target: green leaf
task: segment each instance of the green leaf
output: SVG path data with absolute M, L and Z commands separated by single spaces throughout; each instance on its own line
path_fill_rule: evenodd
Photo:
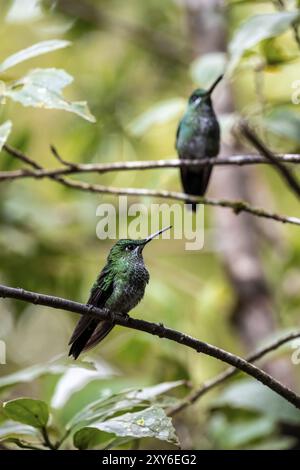
M 74 445 L 88 445 L 101 439 L 104 437 L 98 433 L 104 432 L 121 437 L 126 437 L 139 438 L 150 437 L 169 442 L 178 446 L 178 441 L 175 430 L 172 424 L 172 420 L 168 417 L 163 409 L 155 406 L 133 413 L 127 413 L 103 422 L 96 422 L 76 432 L 74 436 Z M 89 432 L 85 431 L 89 428 Z
M 275 420 L 290 423 L 300 423 L 300 411 L 295 409 L 296 408 L 274 392 L 259 383 L 246 380 L 244 380 L 227 387 L 223 393 L 214 403 L 215 406 L 222 407 L 231 407 L 235 409 L 242 409 L 260 413 L 260 414 L 268 416 Z
M 71 43 L 65 40 L 47 40 L 49 41 L 44 41 L 37 43 L 10 56 L 3 61 L 0 65 L 0 73 L 1 73 L 14 66 L 22 62 L 37 56 L 47 53 L 69 46 Z
M 250 417 L 242 419 L 242 417 L 235 421 L 231 420 L 223 413 L 215 413 L 213 416 L 209 424 L 209 431 L 211 435 L 218 444 L 218 448 L 228 449 L 241 448 L 246 446 L 255 441 L 268 438 L 276 431 L 276 426 L 273 420 L 272 420 L 267 417 Z
M 5 20 L 10 23 L 17 23 L 25 21 L 32 21 L 40 18 L 42 13 L 40 4 L 40 0 L 14 0 L 6 16 Z
M 36 428 L 27 425 L 21 424 L 11 421 L 7 421 L 3 423 L 1 423 L 0 430 L 0 441 L 6 440 L 12 438 L 23 436 L 32 436 L 37 437 L 38 435 Z
M 107 443 L 114 438 L 114 436 L 116 435 L 101 431 L 96 428 L 90 427 L 85 427 L 76 432 L 73 440 L 74 446 L 80 450 L 91 449 Z
M 226 64 L 226 53 L 216 52 L 203 55 L 198 58 L 191 64 L 191 68 L 190 72 L 193 80 L 196 84 L 204 88 L 208 88 L 217 77 L 224 73 Z
M 300 144 L 300 117 L 299 113 L 293 111 L 287 107 L 280 106 L 271 112 L 264 118 L 263 123 L 264 127 L 270 131 L 274 134 L 279 136 L 284 137 L 296 143 Z
M 46 426 L 49 418 L 49 413 L 48 406 L 45 402 L 38 400 L 27 398 L 19 398 L 4 403 L 3 406 L 5 415 L 12 420 L 16 421 L 32 426 L 36 428 L 41 428 Z
M 177 117 L 182 113 L 186 105 L 186 101 L 182 98 L 175 98 L 173 99 L 164 101 L 157 103 L 132 121 L 127 128 L 129 132 L 133 135 L 137 137 L 141 136 L 153 126 L 156 125 L 163 124 Z
M 9 387 L 16 385 L 20 383 L 27 383 L 32 381 L 44 375 L 49 374 L 61 374 L 67 370 L 67 366 L 57 363 L 51 363 L 42 365 L 37 365 L 27 368 L 23 369 L 15 373 L 5 376 L 0 377 L 0 390 Z
M 252 16 L 241 25 L 230 42 L 229 47 L 230 60 L 228 67 L 228 72 L 231 73 L 238 64 L 244 53 L 255 46 L 263 40 L 269 38 L 277 36 L 285 32 L 290 26 L 299 16 L 299 12 L 278 12 L 274 13 L 270 13 Z
M 47 69 L 34 69 L 7 89 L 6 95 L 15 101 L 20 103 L 24 106 L 40 107 L 50 109 L 60 109 L 74 113 L 91 122 L 95 122 L 95 118 L 90 112 L 86 102 L 69 102 L 61 94 L 63 88 L 70 84 L 73 80 L 73 77 L 63 70 L 52 68 Z
M 0 152 L 2 149 L 4 144 L 5 144 L 10 133 L 12 128 L 12 123 L 11 121 L 7 121 L 1 125 L 0 126 Z
M 293 55 L 287 54 L 285 50 L 281 47 L 281 43 L 280 39 L 274 38 L 267 38 L 261 42 L 261 51 L 266 63 L 267 68 L 265 69 L 272 71 L 274 67 L 286 64 L 298 58 L 298 53 Z
M 101 421 L 123 411 L 129 411 L 138 406 L 144 408 L 149 407 L 154 399 L 170 390 L 182 385 L 184 381 L 176 381 L 172 382 L 166 382 L 150 387 L 145 387 L 144 389 L 124 391 L 116 394 L 114 394 L 91 403 L 82 410 L 68 423 L 67 428 L 71 428 L 79 426 L 83 426 L 87 424 L 91 424 L 96 421 Z

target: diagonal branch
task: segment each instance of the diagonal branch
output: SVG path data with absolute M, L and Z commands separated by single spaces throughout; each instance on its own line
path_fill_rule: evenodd
M 288 185 L 297 196 L 300 199 L 300 185 L 297 179 L 294 175 L 292 171 L 288 168 L 280 161 L 277 158 L 266 146 L 249 126 L 246 122 L 242 122 L 240 125 L 241 132 L 248 140 L 265 158 L 269 160 L 282 176 Z
M 186 397 L 177 405 L 170 409 L 168 414 L 172 416 L 182 411 L 200 399 L 204 395 L 210 391 L 223 383 L 228 379 L 238 374 L 239 370 L 235 368 L 230 367 L 215 377 L 205 382 L 202 386 L 197 389 L 193 391 Z M 297 332 L 290 333 L 265 347 L 256 351 L 250 355 L 246 357 L 247 362 L 255 362 L 270 353 L 276 350 L 283 345 L 291 341 L 300 337 L 300 331 L 295 331 Z
M 238 356 L 210 344 L 202 341 L 160 324 L 151 323 L 146 321 L 111 313 L 105 309 L 99 309 L 92 306 L 83 304 L 62 298 L 37 293 L 18 288 L 11 288 L 0 284 L 0 297 L 5 298 L 13 298 L 38 305 L 42 305 L 57 309 L 61 309 L 83 315 L 87 315 L 99 319 L 109 319 L 118 325 L 135 330 L 143 331 L 161 338 L 165 338 L 190 348 L 200 353 L 213 357 L 234 367 L 256 379 L 292 404 L 300 410 L 300 396 L 257 367 Z

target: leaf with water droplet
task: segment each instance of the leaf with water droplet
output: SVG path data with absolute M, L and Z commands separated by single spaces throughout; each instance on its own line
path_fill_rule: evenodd
M 74 445 L 79 449 L 88 448 L 98 445 L 97 443 L 103 442 L 103 432 L 115 435 L 121 437 L 139 438 L 150 437 L 169 442 L 175 445 L 179 445 L 175 430 L 173 426 L 171 418 L 168 417 L 163 409 L 157 406 L 153 406 L 143 410 L 132 413 L 127 413 L 102 422 L 94 422 L 89 426 L 85 426 L 75 433 L 74 438 Z

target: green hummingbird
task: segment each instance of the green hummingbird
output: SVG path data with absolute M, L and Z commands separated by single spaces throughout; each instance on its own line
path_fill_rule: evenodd
M 143 249 L 151 240 L 165 231 L 170 229 L 171 225 L 141 240 L 123 239 L 119 240 L 111 249 L 105 266 L 98 276 L 91 290 L 87 304 L 100 308 L 105 308 L 112 312 L 126 316 L 143 298 L 146 286 L 149 281 L 149 274 L 143 259 Z M 69 353 L 75 359 L 79 356 L 81 352 L 93 347 L 103 340 L 115 325 L 111 320 L 100 320 L 82 315 L 76 326 L 69 343 L 71 346 Z
M 196 89 L 190 96 L 186 112 L 180 122 L 177 130 L 176 141 L 176 149 L 181 160 L 194 160 L 218 156 L 220 145 L 220 127 L 214 111 L 211 96 L 212 92 L 224 76 L 219 76 L 208 90 L 200 89 Z M 206 167 L 180 167 L 182 185 L 186 194 L 197 196 L 204 196 L 209 182 L 212 166 L 208 164 Z M 197 204 L 192 202 L 192 209 L 196 212 Z

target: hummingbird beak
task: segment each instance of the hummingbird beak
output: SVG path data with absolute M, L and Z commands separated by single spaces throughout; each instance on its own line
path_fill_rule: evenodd
M 210 96 L 214 90 L 215 88 L 218 84 L 223 78 L 224 75 L 220 75 L 211 86 L 207 91 L 207 95 Z
M 172 228 L 172 226 L 171 225 L 167 227 L 158 231 L 153 234 L 152 234 L 146 238 L 142 244 L 138 247 L 139 252 L 140 254 L 143 250 L 146 244 L 147 244 L 153 239 L 158 236 L 162 233 Z

